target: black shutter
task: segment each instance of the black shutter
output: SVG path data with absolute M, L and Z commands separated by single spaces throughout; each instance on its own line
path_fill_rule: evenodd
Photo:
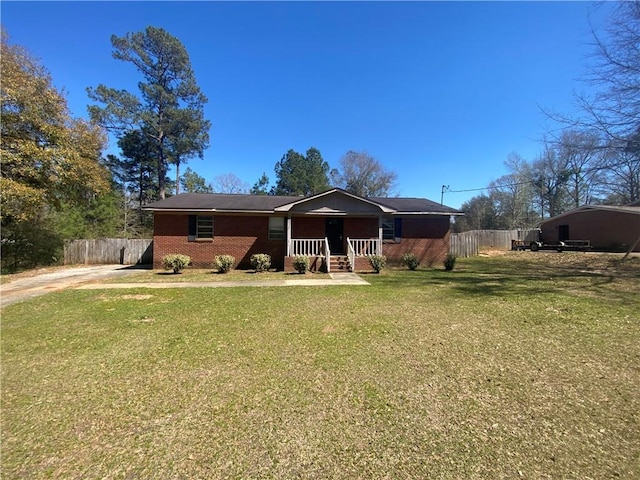
M 188 222 L 188 241 L 194 241 L 196 240 L 197 228 L 197 216 L 195 215 L 189 215 Z
M 397 239 L 402 238 L 402 218 L 394 218 L 394 233 L 395 239 Z

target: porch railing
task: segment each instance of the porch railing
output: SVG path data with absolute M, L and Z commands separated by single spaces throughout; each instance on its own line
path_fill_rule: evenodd
M 355 256 L 356 256 L 354 248 L 349 238 L 347 236 L 347 252 L 349 264 L 351 267 L 351 271 L 355 271 L 356 267 L 355 262 Z
M 347 238 L 347 242 L 349 246 L 349 249 L 353 249 L 354 253 L 354 256 L 361 256 L 382 255 L 382 248 L 381 242 L 379 238 L 361 239 L 353 239 Z
M 325 239 L 291 239 L 291 249 L 290 247 L 291 256 L 324 256 L 325 252 Z
M 325 236 L 324 240 L 325 246 L 325 256 L 326 272 L 330 274 L 330 251 L 329 242 L 327 238 Z
M 328 238 L 320 239 L 291 239 L 289 246 L 289 254 L 292 256 L 324 257 L 326 266 L 328 273 L 330 270 L 330 255 L 331 255 Z M 382 245 L 381 240 L 377 238 L 363 239 L 352 239 L 347 236 L 347 254 L 351 268 L 355 268 L 355 258 L 359 256 L 382 255 Z
M 326 237 L 322 239 L 291 239 L 291 242 L 289 250 L 291 256 L 324 257 L 327 270 L 328 273 L 330 269 L 330 251 L 328 239 Z

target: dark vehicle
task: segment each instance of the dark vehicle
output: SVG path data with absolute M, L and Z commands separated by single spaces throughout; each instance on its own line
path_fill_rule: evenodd
M 511 249 L 523 251 L 529 249 L 532 251 L 547 250 L 555 250 L 559 252 L 566 251 L 587 251 L 591 249 L 591 245 L 589 240 L 575 240 L 551 241 L 541 241 L 541 230 L 537 230 L 536 238 L 523 240 L 512 240 Z

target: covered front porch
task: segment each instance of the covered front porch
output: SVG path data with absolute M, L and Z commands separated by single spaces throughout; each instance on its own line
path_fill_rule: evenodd
M 312 269 L 329 272 L 334 271 L 356 271 L 368 268 L 368 257 L 372 255 L 382 255 L 383 237 L 383 225 L 382 218 L 376 217 L 350 218 L 314 216 L 315 217 L 287 217 L 285 270 L 293 270 L 292 263 L 294 258 L 298 256 L 306 256 L 311 258 Z
M 285 258 L 285 271 L 293 271 L 292 263 L 294 258 L 298 256 L 309 256 L 312 260 L 312 270 L 322 270 L 328 273 L 334 271 L 340 270 L 349 271 L 356 271 L 364 269 L 368 263 L 368 257 L 372 255 L 382 255 L 382 243 L 381 239 L 374 238 L 366 239 L 354 239 L 346 238 L 347 249 L 347 253 L 332 253 L 328 239 L 326 237 L 321 239 L 289 239 L 287 246 L 287 255 Z

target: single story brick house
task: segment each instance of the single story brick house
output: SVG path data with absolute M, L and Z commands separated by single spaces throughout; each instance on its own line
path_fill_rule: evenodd
M 603 251 L 625 251 L 632 247 L 633 251 L 640 252 L 640 207 L 636 204 L 622 206 L 588 205 L 577 208 L 543 221 L 540 225 L 541 232 L 540 237 L 543 242 L 553 242 L 571 240 L 589 240 L 593 249 Z
M 154 215 L 153 268 L 159 268 L 164 255 L 178 253 L 190 255 L 194 267 L 210 268 L 216 255 L 234 255 L 238 268 L 250 268 L 250 256 L 257 253 L 268 253 L 272 259 L 272 267 L 287 271 L 293 271 L 293 258 L 299 254 L 311 257 L 313 270 L 328 269 L 370 270 L 367 255 L 384 254 L 390 263 L 400 262 L 404 254 L 411 252 L 418 256 L 423 266 L 442 262 L 449 249 L 450 218 L 464 213 L 423 198 L 363 198 L 335 187 L 322 193 L 306 197 L 233 194 L 209 194 L 187 193 L 174 196 L 146 206 Z

